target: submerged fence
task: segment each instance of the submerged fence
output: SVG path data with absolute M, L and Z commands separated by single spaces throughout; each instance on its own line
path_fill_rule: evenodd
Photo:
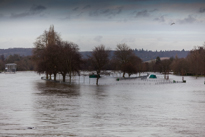
M 121 79 L 111 76 L 102 76 L 99 80 L 99 85 L 155 85 L 164 84 L 168 84 L 185 83 L 182 81 L 177 81 L 169 79 L 170 80 L 162 79 L 147 79 L 138 77 L 128 78 L 119 78 Z M 66 77 L 66 81 L 64 83 L 62 79 L 63 79 L 61 75 L 58 74 L 56 78 L 56 83 L 73 84 L 90 85 L 96 85 L 96 78 L 89 78 L 89 75 L 74 76 L 73 75 L 70 83 L 69 79 L 69 76 Z M 50 80 L 48 78 L 47 80 L 45 76 L 41 78 L 41 79 L 49 81 L 53 81 L 54 83 L 54 79 L 52 76 Z M 144 77 L 143 75 L 142 77 Z

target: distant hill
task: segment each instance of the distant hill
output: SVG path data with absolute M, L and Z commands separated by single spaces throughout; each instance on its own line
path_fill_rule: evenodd
M 32 49 L 34 48 L 10 48 L 8 49 L 0 49 L 0 55 L 4 55 L 5 57 L 5 58 L 9 56 L 10 55 L 18 54 L 19 55 L 24 56 L 28 56 L 32 55 Z
M 180 50 L 182 51 L 177 50 L 167 51 L 149 51 L 141 49 L 140 50 L 138 49 L 133 49 L 134 53 L 144 61 L 153 60 L 151 59 L 156 59 L 157 56 L 162 57 L 173 57 L 178 56 L 178 58 L 186 58 L 186 57 L 190 51 Z M 32 49 L 34 48 L 10 48 L 8 49 L 0 49 L 0 55 L 4 55 L 6 59 L 7 56 L 17 54 L 23 56 L 28 56 L 32 55 Z M 91 51 L 83 51 L 81 52 L 80 52 L 83 58 L 87 58 L 88 55 L 91 55 Z M 114 53 L 114 51 L 111 51 L 111 57 Z
M 144 61 L 147 61 L 155 59 L 159 56 L 160 57 L 175 57 L 177 56 L 179 58 L 186 58 L 190 51 L 186 51 L 184 50 L 180 51 L 176 50 L 170 51 L 152 51 L 136 50 L 137 49 L 133 50 L 136 55 Z M 83 58 L 87 58 L 88 55 L 91 55 L 91 52 L 89 51 L 85 51 L 87 52 L 81 52 L 81 53 L 83 57 Z M 114 52 L 115 51 L 111 51 L 111 56 L 113 56 Z
M 154 59 L 159 56 L 160 57 L 173 57 L 177 56 L 179 58 L 186 58 L 190 51 L 180 50 L 182 51 L 177 50 L 167 51 L 146 51 L 142 49 L 143 50 L 139 50 L 136 49 L 135 48 L 134 53 L 144 61 L 146 61 Z

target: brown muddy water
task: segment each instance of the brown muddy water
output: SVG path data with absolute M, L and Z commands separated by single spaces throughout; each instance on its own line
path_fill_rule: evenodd
M 69 85 L 57 83 L 41 80 L 41 76 L 33 72 L 18 72 L 15 74 L 8 74 L 0 73 L 0 136 L 31 136 L 36 137 L 47 136 L 49 137 L 56 136 L 103 137 L 170 137 L 200 137 L 205 136 L 205 91 L 204 78 L 185 77 L 188 83 L 169 83 L 161 84 L 157 81 L 148 81 L 134 80 L 118 81 L 114 78 L 109 76 L 103 77 L 99 80 L 100 85 L 96 87 L 94 79 L 90 79 L 83 77 L 75 77 L 75 84 Z M 170 80 L 181 80 L 182 77 L 170 75 Z

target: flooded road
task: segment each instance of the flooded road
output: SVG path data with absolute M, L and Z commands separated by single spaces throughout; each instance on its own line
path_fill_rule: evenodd
M 72 85 L 68 85 L 41 80 L 41 76 L 33 72 L 18 72 L 15 74 L 0 74 L 0 131 L 0 136 L 48 136 L 69 136 L 102 137 L 117 137 L 121 136 L 138 137 L 150 136 L 157 137 L 200 137 L 205 136 L 205 91 L 204 78 L 185 77 L 186 83 L 164 84 L 153 84 L 153 82 L 137 80 L 117 81 L 111 77 L 104 77 L 98 82 L 102 85 L 94 86 L 95 81 L 86 79 L 82 78 L 76 78 L 79 83 Z M 170 79 L 181 80 L 182 77 L 170 75 Z

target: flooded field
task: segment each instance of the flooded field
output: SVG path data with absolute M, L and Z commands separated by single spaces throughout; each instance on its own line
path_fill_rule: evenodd
M 124 80 L 116 81 L 116 77 L 110 76 L 102 77 L 99 81 L 99 86 L 95 86 L 95 79 L 91 79 L 83 76 L 75 78 L 75 84 L 70 85 L 57 83 L 41 80 L 41 76 L 34 72 L 18 72 L 15 74 L 0 74 L 1 81 L 0 86 L 0 136 L 40 136 L 62 136 L 107 137 L 143 137 L 147 136 L 160 137 L 200 137 L 205 136 L 205 91 L 204 78 L 184 77 L 187 83 L 171 83 L 174 80 L 181 81 L 183 77 L 170 75 L 170 84 L 161 81 L 135 80 Z M 163 77 L 161 74 L 159 78 Z

